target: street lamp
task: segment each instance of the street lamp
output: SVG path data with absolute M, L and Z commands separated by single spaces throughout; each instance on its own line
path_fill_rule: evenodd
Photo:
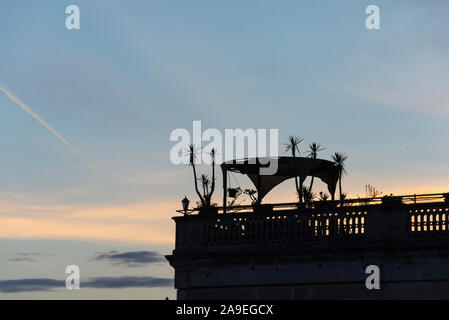
M 188 209 L 189 205 L 190 202 L 186 196 L 185 196 L 183 200 L 182 198 L 182 207 L 185 215 L 186 214 L 187 214 Z

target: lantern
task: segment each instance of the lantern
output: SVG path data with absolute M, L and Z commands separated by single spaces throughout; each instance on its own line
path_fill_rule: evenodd
M 183 200 L 182 198 L 182 207 L 185 214 L 187 214 L 188 209 L 189 205 L 190 202 L 186 196 L 185 196 Z

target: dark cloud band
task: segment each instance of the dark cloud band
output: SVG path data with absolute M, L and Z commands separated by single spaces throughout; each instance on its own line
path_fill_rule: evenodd
M 173 279 L 149 277 L 142 277 L 124 276 L 122 277 L 100 277 L 88 279 L 87 281 L 81 281 L 81 288 L 114 288 L 118 289 L 123 288 L 137 288 L 166 287 L 173 285 Z M 65 289 L 65 281 L 61 280 L 42 278 L 38 278 L 34 279 L 26 279 L 4 280 L 0 280 L 0 292 L 7 293 L 22 292 L 45 291 L 53 291 L 57 289 Z
M 139 251 L 125 252 L 121 253 L 117 251 L 111 251 L 97 256 L 93 258 L 96 260 L 106 260 L 111 262 L 115 264 L 125 264 L 131 267 L 136 266 L 140 266 L 148 264 L 166 262 L 165 258 L 157 252 L 149 251 Z

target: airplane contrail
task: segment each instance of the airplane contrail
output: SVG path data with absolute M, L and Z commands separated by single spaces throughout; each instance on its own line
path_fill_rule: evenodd
M 100 171 L 90 162 L 62 136 L 35 113 L 23 102 L 16 96 L 5 87 L 4 85 L 0 84 L 0 90 L 6 95 L 14 102 L 18 105 L 26 112 L 29 114 L 45 127 L 52 133 L 63 143 L 74 153 L 86 163 L 92 169 L 100 176 L 103 177 Z

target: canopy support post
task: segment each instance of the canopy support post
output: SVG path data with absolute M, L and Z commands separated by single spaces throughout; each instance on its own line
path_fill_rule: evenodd
M 221 168 L 222 168 L 223 184 L 223 214 L 226 214 L 227 208 L 227 171 L 224 165 L 222 165 Z

